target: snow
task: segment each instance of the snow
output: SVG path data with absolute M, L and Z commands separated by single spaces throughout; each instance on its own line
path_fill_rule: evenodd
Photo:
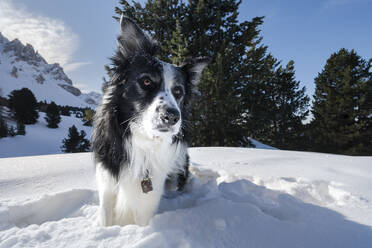
M 24 136 L 18 135 L 14 137 L 8 137 L 0 139 L 0 158 L 9 157 L 55 154 L 62 153 L 60 148 L 62 144 L 62 140 L 68 136 L 68 129 L 73 125 L 75 125 L 79 131 L 83 130 L 87 133 L 86 138 L 89 139 L 91 134 L 92 128 L 87 126 L 83 126 L 83 120 L 72 116 L 61 116 L 61 121 L 59 124 L 59 128 L 55 129 L 48 128 L 46 120 L 44 119 L 45 113 L 40 112 L 38 122 L 32 125 L 26 125 L 26 135 Z
M 0 248 L 9 247 L 266 247 L 372 247 L 372 157 L 354 157 L 314 153 L 242 148 L 212 148 L 190 148 L 192 180 L 183 194 L 171 192 L 164 196 L 158 211 L 148 226 L 142 227 L 136 225 L 104 227 L 97 226 L 95 221 L 98 205 L 92 153 L 67 154 L 0 159 Z
M 95 108 L 100 100 L 101 95 L 94 92 L 87 94 L 81 94 L 80 90 L 73 86 L 70 79 L 64 74 L 63 70 L 59 65 L 53 64 L 47 64 L 45 60 L 38 54 L 36 55 L 31 45 L 25 46 L 21 43 L 13 44 L 14 48 L 7 52 L 3 51 L 6 45 L 11 43 L 4 37 L 0 34 L 0 87 L 2 91 L 3 97 L 7 97 L 11 91 L 21 89 L 25 87 L 31 90 L 38 101 L 44 101 L 49 102 L 53 101 L 58 105 L 65 105 L 85 108 L 86 107 Z M 74 95 L 60 86 L 67 87 L 75 91 L 79 92 L 79 96 Z M 21 52 L 22 58 L 17 57 L 14 50 L 21 50 L 26 48 L 26 51 Z M 12 76 L 11 73 L 14 67 L 17 68 L 17 77 Z M 41 75 L 45 81 L 39 83 L 37 79 Z M 35 60 L 34 55 L 39 59 Z

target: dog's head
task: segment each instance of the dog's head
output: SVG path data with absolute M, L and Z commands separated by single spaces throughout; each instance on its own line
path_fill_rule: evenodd
M 156 42 L 143 32 L 137 25 L 127 18 L 122 16 L 120 22 L 121 30 L 118 38 L 119 52 L 114 61 L 118 66 L 115 72 L 117 76 L 118 80 L 112 83 L 122 85 L 116 88 L 119 94 L 118 100 L 119 121 L 128 123 L 132 132 L 139 132 L 151 139 L 158 137 L 171 136 L 177 135 L 181 130 L 182 122 L 185 117 L 185 108 L 188 103 L 193 88 L 195 87 L 203 69 L 208 64 L 208 59 L 202 58 L 191 60 L 179 67 L 162 61 L 153 56 L 156 49 Z
M 209 59 L 205 58 L 188 59 L 183 66 L 177 66 L 163 62 L 154 56 L 158 44 L 147 35 L 131 20 L 122 16 L 120 22 L 120 34 L 118 38 L 118 49 L 112 60 L 114 65 L 110 71 L 110 82 L 104 93 L 102 102 L 96 113 L 94 127 L 92 147 L 97 159 L 112 165 L 113 174 L 118 174 L 120 164 L 125 157 L 124 144 L 126 138 L 134 134 L 139 134 L 149 139 L 162 138 L 184 140 L 183 136 L 186 126 L 184 124 L 188 117 L 188 107 L 192 93 L 196 89 L 196 85 L 204 68 L 208 63 Z

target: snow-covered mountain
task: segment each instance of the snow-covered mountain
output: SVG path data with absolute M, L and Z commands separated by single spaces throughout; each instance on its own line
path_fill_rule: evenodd
M 34 50 L 31 44 L 24 45 L 17 39 L 10 41 L 0 33 L 0 86 L 3 96 L 7 96 L 12 90 L 19 89 L 25 87 L 30 89 L 35 95 L 38 101 L 56 102 L 59 105 L 66 105 L 80 107 L 86 107 L 95 108 L 100 101 L 101 95 L 94 92 L 87 94 L 82 93 L 79 89 L 74 86 L 72 82 L 64 72 L 62 67 L 57 64 L 48 64 L 44 58 Z
M 192 179 L 184 194 L 169 194 L 163 197 L 159 210 L 146 227 L 132 225 L 124 226 L 100 227 L 96 225 L 98 202 L 92 157 L 91 153 L 56 155 L 0 159 L 0 248 L 49 247 L 108 247 L 112 248 L 133 247 L 190 247 L 197 248 L 216 247 L 315 248 L 372 248 L 372 157 L 355 157 L 315 153 L 243 148 L 191 148 L 190 153 Z

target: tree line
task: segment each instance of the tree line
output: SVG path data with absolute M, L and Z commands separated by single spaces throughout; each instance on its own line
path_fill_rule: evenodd
M 133 20 L 143 29 L 152 34 L 159 43 L 158 55 L 162 60 L 179 65 L 189 57 L 207 56 L 214 59 L 203 74 L 199 87 L 200 94 L 195 98 L 191 111 L 192 146 L 251 146 L 249 136 L 266 144 L 282 149 L 319 151 L 355 155 L 372 155 L 371 100 L 371 60 L 364 60 L 353 50 L 341 49 L 330 56 L 324 68 L 315 79 L 316 90 L 310 110 L 310 98 L 306 95 L 305 90 L 295 78 L 295 62 L 291 61 L 284 65 L 270 53 L 268 47 L 262 43 L 260 29 L 265 17 L 256 17 L 248 21 L 239 22 L 238 18 L 240 1 L 230 0 L 190 0 L 186 2 L 179 0 L 149 0 L 144 4 L 120 0 L 120 6 L 115 9 L 117 21 L 122 13 Z M 306 123 L 311 112 L 313 117 L 310 123 Z M 106 66 L 109 73 L 110 68 Z
M 2 97 L 0 104 L 0 139 L 8 136 L 13 137 L 17 135 L 26 135 L 26 125 L 31 125 L 37 123 L 39 116 L 39 112 L 45 112 L 45 119 L 47 123 L 47 127 L 55 129 L 58 128 L 61 121 L 61 115 L 70 116 L 71 112 L 75 113 L 75 117 L 83 119 L 83 125 L 88 126 L 92 126 L 92 122 L 94 111 L 89 108 L 81 108 L 69 106 L 59 106 L 53 101 L 49 103 L 45 102 L 38 102 L 32 91 L 27 88 L 23 88 L 19 90 L 14 90 L 9 94 L 8 99 Z M 79 133 L 76 127 L 74 125 L 69 128 L 68 138 L 64 139 L 62 142 L 61 150 L 64 152 L 82 152 L 90 150 L 90 142 L 85 138 L 86 134 L 82 129 Z M 16 128 L 12 125 L 8 126 L 6 119 L 6 116 L 12 121 L 16 122 Z M 8 109 L 8 114 L 5 113 L 5 105 Z

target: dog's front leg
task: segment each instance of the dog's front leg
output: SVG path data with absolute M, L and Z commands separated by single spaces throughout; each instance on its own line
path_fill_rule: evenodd
M 115 224 L 114 221 L 114 209 L 116 198 L 115 200 L 115 195 L 110 193 L 111 192 L 100 192 L 99 196 L 100 200 L 99 219 L 98 218 L 99 225 L 104 226 L 110 226 Z
M 96 170 L 96 176 L 98 188 L 99 197 L 99 201 L 100 207 L 99 205 L 98 220 L 98 224 L 102 226 L 110 226 L 115 224 L 115 213 L 116 195 L 115 191 L 117 187 L 114 179 L 105 169 L 100 166 L 102 165 L 97 165 Z
M 135 223 L 138 225 L 142 226 L 146 226 L 154 215 L 158 208 L 161 197 L 162 192 L 156 190 L 151 192 L 150 192 L 143 196 L 141 198 L 133 212 L 134 212 Z
M 140 182 L 134 185 L 138 185 L 132 190 L 139 190 L 135 195 L 137 196 L 134 205 L 132 205 L 133 216 L 134 218 L 135 224 L 142 226 L 148 225 L 151 219 L 157 211 L 162 195 L 164 191 L 164 184 L 166 175 L 155 173 L 151 179 L 152 190 L 146 193 L 144 192 Z

